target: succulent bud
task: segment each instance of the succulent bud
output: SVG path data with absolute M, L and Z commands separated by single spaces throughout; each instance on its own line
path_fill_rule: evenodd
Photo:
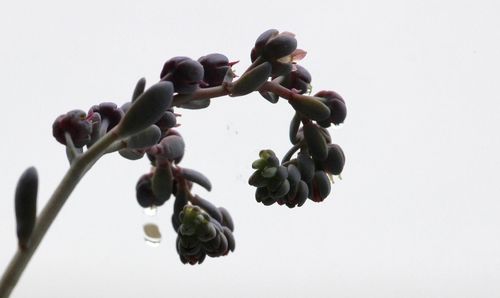
M 300 65 L 296 65 L 296 69 L 288 73 L 281 82 L 280 84 L 285 87 L 289 89 L 294 89 L 298 90 L 300 94 L 306 93 L 310 88 L 311 79 L 311 74 L 305 68 Z
M 157 166 L 154 172 L 151 183 L 152 191 L 155 196 L 160 203 L 159 205 L 161 205 L 170 198 L 173 190 L 173 175 L 170 164 L 167 163 L 163 165 Z
M 337 93 L 333 91 L 328 91 L 324 90 L 315 94 L 315 97 L 319 97 L 323 99 L 323 102 L 327 105 L 330 110 L 330 114 L 328 120 L 335 125 L 343 123 L 346 117 L 347 111 L 346 105 L 344 99 Z M 321 124 L 323 123 L 318 123 Z
M 338 175 L 342 172 L 345 162 L 345 157 L 344 153 L 342 149 L 339 145 L 335 144 L 329 144 L 328 147 L 328 155 L 326 159 L 322 163 L 324 170 L 333 175 Z
M 52 128 L 53 130 L 53 135 L 60 144 L 66 145 L 66 139 L 65 134 L 69 133 L 75 147 L 81 148 L 90 142 L 92 130 L 92 124 L 88 120 L 84 111 L 78 110 L 73 110 L 58 117 L 53 124 Z
M 114 103 L 110 102 L 104 102 L 100 104 L 92 106 L 89 110 L 88 114 L 91 115 L 95 113 L 99 113 L 102 121 L 106 120 L 108 124 L 106 132 L 110 130 L 119 123 L 122 118 L 123 118 L 124 114 L 123 110 Z
M 204 70 L 202 65 L 197 61 L 190 59 L 192 58 L 179 56 L 170 59 L 165 63 L 160 76 L 162 80 L 172 81 L 175 91 L 180 94 L 188 94 L 192 93 L 198 89 L 200 83 L 203 79 L 204 75 Z
M 203 81 L 207 84 L 206 87 L 210 87 L 217 86 L 221 85 L 225 78 L 226 74 L 231 68 L 231 64 L 226 56 L 222 54 L 217 53 L 213 53 L 205 56 L 199 57 L 198 62 L 203 66 L 204 74 Z

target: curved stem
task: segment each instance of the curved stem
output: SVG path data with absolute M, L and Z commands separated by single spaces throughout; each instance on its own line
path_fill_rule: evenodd
M 83 176 L 95 163 L 112 143 L 118 139 L 118 135 L 112 130 L 104 136 L 83 154 L 75 158 L 69 169 L 47 203 L 42 211 L 38 216 L 29 246 L 24 249 L 19 248 L 9 264 L 0 281 L 0 298 L 7 298 L 15 287 L 21 275 L 25 269 L 32 256 L 67 199 Z

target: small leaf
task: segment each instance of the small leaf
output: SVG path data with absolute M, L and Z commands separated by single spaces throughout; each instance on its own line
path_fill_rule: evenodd
M 205 188 L 206 190 L 211 191 L 212 186 L 210 180 L 203 174 L 195 170 L 186 168 L 182 168 L 182 174 L 184 178 L 201 186 Z
M 266 91 L 259 91 L 260 95 L 271 103 L 273 103 L 274 104 L 278 102 L 279 98 L 279 96 L 272 92 Z
M 201 100 L 193 100 L 188 102 L 181 105 L 180 106 L 181 108 L 190 109 L 194 110 L 207 108 L 210 104 L 211 103 L 210 99 L 205 99 Z
M 172 102 L 173 94 L 173 86 L 171 82 L 166 81 L 162 81 L 157 83 L 142 93 L 132 105 L 116 128 L 119 136 L 123 138 L 137 133 L 155 123 L 161 118 L 165 111 L 165 110 L 169 108 Z
M 131 149 L 126 148 L 118 150 L 120 151 L 117 152 L 123 157 L 130 160 L 137 160 L 141 159 L 144 155 L 145 154 L 143 151 L 139 151 L 135 149 Z
M 32 233 L 36 223 L 37 203 L 38 179 L 38 175 L 36 170 L 33 166 L 25 170 L 19 179 L 16 189 L 15 196 L 15 209 L 17 228 L 17 234 L 19 245 L 21 249 L 26 249 L 29 244 Z
M 318 98 L 297 94 L 295 94 L 289 102 L 297 112 L 299 112 L 308 118 L 312 120 L 320 121 L 327 119 L 330 115 L 330 109 Z
M 146 80 L 143 76 L 143 78 L 139 79 L 139 81 L 137 82 L 133 92 L 132 98 L 132 102 L 133 102 L 144 92 L 146 84 Z
M 290 124 L 289 133 L 290 142 L 293 144 L 295 144 L 299 142 L 299 140 L 297 137 L 297 133 L 299 129 L 301 121 L 300 114 L 296 112 L 293 117 Z
M 323 135 L 318 127 L 314 123 L 308 122 L 310 123 L 305 124 L 303 129 L 304 137 L 310 153 L 312 157 L 316 160 L 321 161 L 326 159 L 328 154 L 328 149 L 326 141 Z
M 272 68 L 271 64 L 268 62 L 264 62 L 247 72 L 242 75 L 234 84 L 231 91 L 231 96 L 240 96 L 248 94 L 260 88 L 268 79 L 271 74 Z
M 158 200 L 163 203 L 169 199 L 172 193 L 173 185 L 173 176 L 170 164 L 166 164 L 168 165 L 160 166 L 156 167 L 152 179 L 152 189 L 153 193 Z
M 128 149 L 137 149 L 146 148 L 157 144 L 160 139 L 161 135 L 161 131 L 159 127 L 155 125 L 152 125 L 138 133 L 133 135 L 126 141 Z

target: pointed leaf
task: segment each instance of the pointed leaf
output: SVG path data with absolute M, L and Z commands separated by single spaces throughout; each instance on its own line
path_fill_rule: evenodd
M 295 94 L 289 102 L 297 112 L 299 112 L 306 117 L 312 120 L 320 121 L 327 119 L 330 115 L 330 109 L 318 98 L 297 94 Z
M 201 186 L 205 188 L 206 190 L 211 191 L 212 186 L 210 180 L 203 174 L 195 170 L 186 168 L 182 168 L 182 174 L 184 178 Z
M 271 64 L 268 62 L 264 62 L 242 75 L 234 84 L 231 91 L 231 96 L 240 96 L 248 94 L 260 88 L 268 79 L 271 74 L 272 68 Z

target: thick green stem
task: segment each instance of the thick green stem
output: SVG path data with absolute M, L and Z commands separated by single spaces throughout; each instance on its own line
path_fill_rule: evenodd
M 80 180 L 85 174 L 103 154 L 110 145 L 119 138 L 113 129 L 97 142 L 88 150 L 83 154 L 76 158 L 40 214 L 37 219 L 35 227 L 28 246 L 24 249 L 19 248 L 9 264 L 0 281 L 0 298 L 8 298 L 16 285 L 31 258 L 51 225 L 66 201 Z

